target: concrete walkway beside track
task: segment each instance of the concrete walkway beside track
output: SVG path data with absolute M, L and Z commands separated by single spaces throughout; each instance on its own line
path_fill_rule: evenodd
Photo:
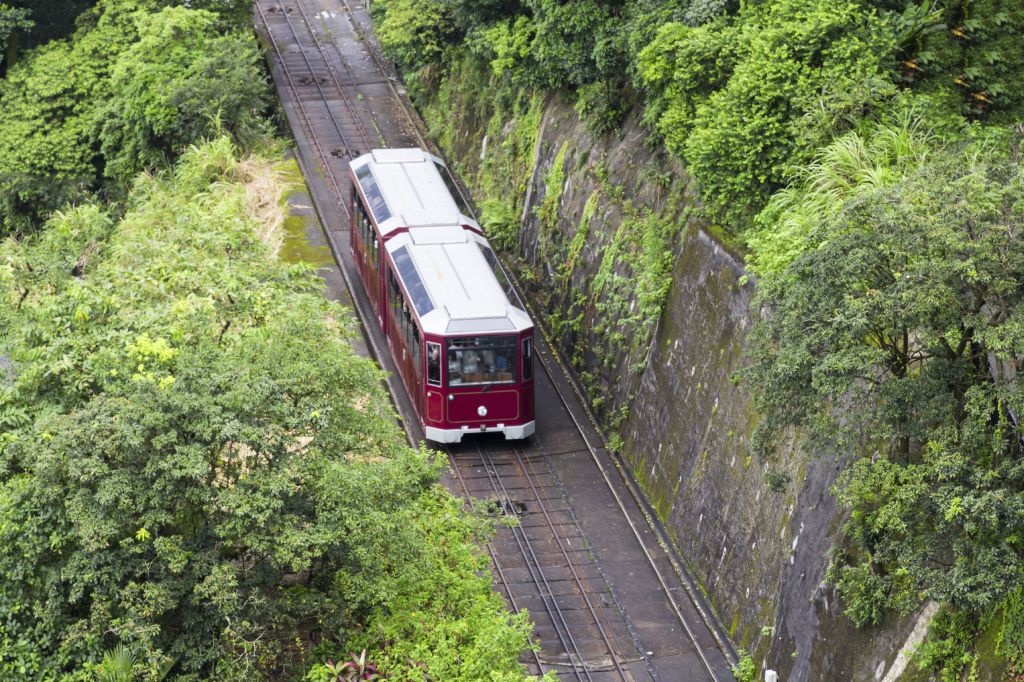
M 537 435 L 524 442 L 507 442 L 498 437 L 480 436 L 448 449 L 451 464 L 445 482 L 454 493 L 484 499 L 518 520 L 511 528 L 501 525 L 489 548 L 499 590 L 514 609 L 528 608 L 536 625 L 542 651 L 522 658 L 532 674 L 555 670 L 563 680 L 731 680 L 730 663 L 736 661 L 732 645 L 667 543 L 665 534 L 619 461 L 609 453 L 578 398 L 575 383 L 542 337 L 537 335 Z M 345 298 L 339 290 L 343 281 L 363 324 L 366 347 L 389 374 L 388 384 L 410 441 L 418 444 L 423 437 L 349 254 L 347 162 L 375 147 L 428 147 L 422 127 L 391 67 L 380 56 L 366 9 L 347 0 L 256 0 L 253 14 L 284 110 L 296 139 L 297 155 L 336 264 L 323 273 L 334 298 Z

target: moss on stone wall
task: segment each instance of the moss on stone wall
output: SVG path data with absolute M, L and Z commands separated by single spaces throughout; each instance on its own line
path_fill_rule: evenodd
M 842 519 L 828 491 L 842 462 L 803 459 L 791 446 L 776 465 L 789 476 L 778 495 L 767 490 L 766 471 L 749 457 L 748 439 L 757 418 L 747 394 L 729 378 L 739 368 L 752 291 L 733 247 L 690 221 L 691 200 L 684 171 L 643 147 L 643 131 L 632 118 L 618 137 L 593 139 L 568 103 L 518 90 L 493 79 L 486 67 L 464 60 L 417 99 L 443 152 L 483 206 L 484 225 L 527 291 L 537 319 L 573 367 L 613 447 L 620 449 L 699 583 L 740 644 L 789 679 L 870 679 L 881 663 L 902 645 L 913 622 L 903 622 L 886 631 L 855 632 L 836 607 L 834 595 L 822 583 L 827 554 Z
M 432 135 L 480 203 L 482 224 L 517 276 L 526 284 L 543 325 L 579 374 L 591 404 L 616 443 L 621 441 L 616 432 L 628 415 L 629 387 L 623 389 L 618 370 L 627 366 L 635 377 L 642 370 L 671 285 L 671 269 L 689 210 L 685 184 L 673 183 L 673 174 L 658 161 L 613 158 L 616 152 L 605 140 L 594 140 L 567 106 L 550 130 L 544 130 L 544 115 L 554 104 L 494 78 L 489 70 L 467 56 L 452 66 L 447 77 L 413 89 Z M 576 128 L 566 131 L 566 121 Z
M 532 173 L 536 146 L 544 105 L 543 96 L 495 80 L 487 64 L 467 56 L 454 63 L 445 75 L 422 75 L 418 87 L 409 89 L 427 124 L 430 136 L 438 144 L 456 173 L 467 185 L 482 209 L 485 229 L 497 228 L 500 248 L 514 250 L 524 198 Z M 515 234 L 508 233 L 511 218 Z

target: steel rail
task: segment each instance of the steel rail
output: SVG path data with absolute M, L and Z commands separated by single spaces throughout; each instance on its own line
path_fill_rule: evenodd
M 276 55 L 283 74 L 294 97 L 312 141 L 320 158 L 320 164 L 330 179 L 335 191 L 338 206 L 342 209 L 346 217 L 350 216 L 348 208 L 343 199 L 345 195 L 329 165 L 324 149 L 317 135 L 310 116 L 295 85 L 294 79 L 278 43 L 273 34 L 273 29 L 261 2 L 254 3 L 267 30 L 267 36 Z M 325 105 L 327 100 L 317 81 L 311 65 L 305 55 L 305 50 L 299 50 L 320 93 Z M 292 25 L 286 11 L 272 13 L 283 14 L 290 31 L 298 44 L 302 44 Z M 344 135 L 332 116 L 329 116 L 344 144 Z
M 488 543 L 487 547 L 489 555 L 501 582 L 505 586 L 505 590 L 514 612 L 518 613 L 523 610 L 517 605 L 515 597 L 512 592 L 511 584 L 506 577 L 496 554 L 490 543 Z M 449 458 L 453 465 L 452 469 L 464 493 L 465 503 L 471 506 L 473 497 L 455 459 L 453 453 L 449 452 Z M 545 672 L 544 667 L 536 650 L 532 647 L 530 650 L 538 669 L 538 674 L 542 676 Z
M 717 682 L 718 677 L 703 651 L 689 622 L 669 587 L 661 571 L 645 544 L 636 524 L 628 512 L 604 465 L 558 386 L 548 362 L 538 353 L 543 368 L 555 388 L 555 392 L 574 424 L 585 444 L 589 453 L 643 551 L 677 618 L 683 627 L 711 678 Z M 729 662 L 734 665 L 739 661 L 719 632 L 714 620 L 700 604 L 694 593 L 694 588 L 684 570 L 670 554 L 670 563 L 689 595 L 691 602 Z M 522 308 L 533 316 L 532 306 L 528 305 L 520 293 L 521 287 L 516 278 L 504 268 L 500 261 L 496 261 L 498 268 L 510 284 L 508 292 Z M 668 546 L 667 540 L 648 514 L 641 498 L 623 472 L 619 471 L 619 475 L 643 512 L 648 525 L 658 538 Z M 428 145 L 406 104 L 388 78 L 389 86 L 422 146 L 426 149 Z M 455 184 L 465 206 L 472 208 L 474 204 L 463 188 L 462 183 L 456 178 Z M 386 70 L 378 54 L 372 48 L 369 52 L 381 70 Z M 353 25 L 359 28 L 348 0 L 340 0 L 352 17 Z M 534 439 L 540 442 L 539 436 L 535 434 Z M 575 391 L 579 393 L 578 387 L 573 383 Z M 548 346 L 553 347 L 544 336 Z
M 541 598 L 559 640 L 566 652 L 572 670 L 578 680 L 593 680 L 587 667 L 581 650 L 576 642 L 564 613 L 559 605 L 543 568 L 522 524 L 510 528 L 510 529 Z M 511 499 L 500 475 L 493 466 L 477 441 L 474 445 L 488 479 L 497 498 Z M 571 651 L 559 629 L 559 620 L 569 643 L 573 646 Z M 609 649 L 610 654 L 614 657 L 614 653 Z M 575 651 L 575 661 L 572 655 Z
M 567 401 L 554 379 L 553 371 L 541 357 L 542 367 L 550 379 L 561 402 L 572 420 L 617 504 L 624 514 L 632 532 L 643 549 L 646 558 L 667 597 L 673 611 L 676 615 L 713 680 L 717 681 L 718 677 L 702 649 L 688 621 L 668 586 L 661 570 L 646 547 L 635 523 L 626 510 L 625 504 L 611 482 L 610 478 L 595 449 L 587 437 L 582 426 L 570 408 Z M 510 284 L 506 292 L 512 296 L 521 308 L 535 317 L 532 307 L 527 304 L 520 293 L 521 287 L 515 277 L 508 272 L 500 261 L 496 261 L 499 270 Z M 718 633 L 712 619 L 691 595 L 691 601 L 722 650 L 728 660 L 730 651 Z M 692 593 L 693 587 L 675 561 L 670 558 L 676 573 L 682 580 L 688 592 Z M 465 205 L 472 211 L 473 202 L 466 194 L 460 181 L 456 180 L 455 184 Z M 647 518 L 649 526 L 659 538 L 663 538 L 664 534 Z M 627 485 L 632 495 L 637 496 L 632 485 Z M 411 117 L 403 102 L 402 108 L 407 117 Z M 416 126 L 418 140 L 424 142 Z M 535 434 L 534 439 L 539 443 L 539 436 Z M 552 346 L 545 337 L 548 347 Z M 342 0 L 347 7 L 347 0 Z M 734 664 L 738 661 L 729 661 Z
M 310 81 L 316 88 L 327 111 L 327 118 L 331 123 L 345 148 L 346 153 L 350 153 L 351 145 L 333 113 L 328 105 L 328 98 L 324 90 L 321 86 L 319 78 L 309 58 L 305 49 L 300 49 L 299 53 L 309 72 Z M 283 15 L 286 23 L 297 45 L 302 48 L 302 40 L 292 23 L 285 5 L 282 3 L 277 6 L 283 10 L 275 13 Z M 326 170 L 332 177 L 333 183 L 339 192 L 339 201 L 342 196 L 338 184 L 327 158 L 320 148 L 322 160 Z M 277 52 L 283 68 L 287 73 L 288 67 L 283 54 L 278 49 Z M 309 27 L 308 21 L 305 20 L 305 15 L 300 1 L 296 3 L 299 11 L 303 16 L 304 22 Z M 261 13 L 270 33 L 270 26 L 261 7 Z M 317 42 L 310 26 L 310 35 L 315 43 Z M 312 120 L 306 115 L 310 128 L 312 128 Z M 325 66 L 327 63 L 326 57 L 324 58 Z M 303 107 L 304 115 L 306 109 Z
M 292 93 L 303 123 L 308 132 L 318 157 L 320 169 L 324 170 L 333 187 L 337 206 L 347 221 L 351 220 L 351 213 L 344 199 L 346 195 L 331 168 L 328 155 L 324 152 L 324 147 L 316 133 L 312 118 L 307 110 L 297 89 L 287 63 L 274 35 L 271 24 L 261 1 L 257 0 L 254 4 L 266 29 L 267 37 L 280 65 L 280 71 L 285 78 L 289 89 Z M 364 320 L 374 320 L 373 310 L 368 310 L 356 293 L 356 277 L 351 276 L 345 263 L 343 254 L 335 242 L 325 230 L 328 245 L 348 290 L 352 293 L 352 302 L 359 315 L 364 331 L 363 335 L 371 352 L 382 363 L 386 350 L 379 345 L 372 332 L 367 329 Z M 411 447 L 417 447 L 417 439 L 414 434 L 413 427 L 403 417 L 400 421 Z M 397 404 L 399 400 L 397 394 L 401 389 L 396 385 L 392 375 L 388 375 L 384 383 Z M 344 137 L 328 106 L 327 113 L 344 144 Z M 284 11 L 286 22 L 297 44 L 301 47 L 301 42 Z M 322 90 L 317 83 L 325 108 L 327 103 Z M 315 83 L 315 75 L 310 66 L 310 72 Z M 305 60 L 305 50 L 301 51 Z
M 353 122 L 366 148 L 354 151 L 365 153 L 371 149 L 373 145 L 360 117 L 356 113 L 356 107 L 340 82 L 331 61 L 326 53 L 325 49 L 304 8 L 304 0 L 295 0 L 296 5 L 323 60 L 327 71 L 331 77 L 348 113 L 350 113 Z M 346 151 L 351 158 L 357 155 L 346 142 Z M 350 70 L 349 74 L 352 78 L 353 83 L 355 83 L 355 76 Z M 383 144 L 383 140 L 379 135 L 378 140 Z M 332 112 L 331 119 L 335 118 Z
M 399 102 L 402 110 L 415 133 L 418 140 L 424 149 L 429 147 L 420 130 L 416 117 L 412 116 L 394 85 L 393 78 L 388 74 L 389 68 L 376 48 L 376 43 L 367 39 L 355 17 L 355 12 L 350 5 L 348 0 L 340 0 L 352 19 L 352 26 L 366 46 L 368 52 L 384 78 L 395 100 Z M 369 1 L 366 5 L 368 12 Z
M 555 391 L 585 443 L 592 459 L 598 467 L 607 486 L 627 520 L 628 524 L 653 571 L 672 609 L 685 630 L 697 653 L 713 681 L 718 682 L 718 676 L 703 650 L 688 620 L 683 613 L 661 571 L 657 567 L 653 556 L 645 544 L 636 524 L 626 511 L 624 503 L 613 485 L 606 469 L 601 463 L 596 450 L 587 437 L 581 424 L 572 411 L 565 398 L 559 390 Z M 537 356 L 541 359 L 541 363 L 554 383 L 551 371 L 538 349 Z M 656 533 L 660 536 L 648 519 L 649 524 Z M 704 615 L 694 602 L 695 608 Z
M 615 649 L 610 640 L 599 616 L 590 599 L 587 589 L 565 547 L 561 536 L 557 531 L 541 495 L 527 466 L 523 465 L 520 449 L 513 443 L 512 450 L 519 466 L 532 491 L 552 535 L 556 540 L 559 550 L 564 558 L 576 584 L 579 588 L 589 611 L 593 618 L 603 641 L 607 648 L 617 670 L 625 681 L 627 678 Z M 582 529 L 579 529 L 582 537 Z
M 659 676 L 650 658 L 651 652 L 647 651 L 631 619 L 623 607 L 612 585 L 599 561 L 595 557 L 594 565 L 608 589 L 612 602 L 622 618 L 632 641 L 644 664 L 646 670 L 653 680 L 657 681 Z M 567 501 L 567 493 L 550 459 L 550 455 L 538 440 L 534 445 L 534 449 L 543 460 L 548 473 L 554 484 L 559 490 Z M 579 518 L 571 504 L 567 504 L 567 512 L 573 524 L 579 529 L 582 536 L 586 539 Z M 522 449 L 516 444 L 515 449 L 522 455 Z M 573 454 L 580 451 L 572 450 Z
M 610 476 L 579 420 L 570 407 L 566 398 L 558 388 L 550 362 L 538 351 L 542 367 L 551 380 L 560 401 L 567 411 L 617 504 L 623 512 L 632 532 L 640 545 L 672 608 L 713 680 L 719 679 L 703 651 L 692 629 L 650 552 L 645 545 L 636 524 L 627 512 L 623 500 L 612 484 Z M 338 197 L 338 206 L 349 216 L 348 206 L 342 201 L 344 194 L 327 160 L 327 155 L 313 128 L 312 121 L 297 91 L 285 59 L 271 33 L 271 26 L 261 5 L 258 1 L 257 8 L 267 28 L 271 43 L 306 124 L 308 130 Z M 723 640 L 711 618 L 692 593 L 694 588 L 675 558 L 669 552 L 669 559 L 691 597 L 690 601 L 699 613 L 728 661 L 735 664 L 735 656 Z M 385 77 L 388 86 L 410 123 L 416 137 L 424 148 L 430 147 L 421 132 L 407 105 L 389 77 Z M 620 469 L 619 473 L 630 493 L 641 507 L 649 526 L 661 541 L 665 543 L 664 533 L 656 527 L 635 488 Z M 519 293 L 520 287 L 517 281 L 499 262 L 498 268 L 511 285 L 508 292 L 524 310 L 532 312 L 531 308 Z M 346 98 L 329 60 L 323 52 L 323 47 L 312 28 L 304 11 L 300 6 L 300 11 L 336 85 Z M 303 49 L 301 53 L 312 79 L 326 105 L 327 98 Z M 351 148 L 332 113 L 328 110 L 328 116 L 347 149 Z M 340 0 L 352 16 L 354 28 L 363 36 L 362 28 L 355 20 L 355 15 L 347 0 Z M 474 205 L 466 194 L 460 182 L 456 178 L 456 187 L 468 208 Z M 381 69 L 385 70 L 377 53 L 371 49 L 367 50 Z M 302 43 L 285 12 L 286 22 L 297 42 Z M 548 342 L 550 358 L 557 364 L 562 365 Z M 336 260 L 340 260 L 340 254 L 332 248 Z M 361 126 L 361 121 L 356 121 L 356 126 Z M 592 423 L 594 418 L 587 413 Z M 573 384 L 575 391 L 580 390 Z M 360 132 L 365 136 L 365 129 Z

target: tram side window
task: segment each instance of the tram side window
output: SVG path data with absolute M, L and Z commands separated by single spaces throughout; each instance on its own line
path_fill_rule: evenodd
M 441 386 L 441 347 L 439 343 L 427 342 L 427 383 L 436 386 Z
M 398 310 L 399 302 L 401 299 L 401 290 L 398 286 L 398 282 L 395 278 L 393 270 L 387 270 L 387 282 L 388 300 L 391 304 L 391 308 L 394 312 L 394 318 L 398 320 Z
M 388 297 L 396 329 L 396 333 L 400 334 L 410 355 L 413 360 L 417 375 L 422 375 L 422 340 L 420 331 L 402 293 L 396 277 L 390 269 L 388 275 Z
M 371 225 L 369 226 L 369 239 L 370 255 L 371 261 L 375 269 L 379 269 L 379 247 L 376 235 Z
M 515 381 L 516 369 L 517 341 L 514 337 L 502 337 L 469 337 L 450 339 L 448 343 L 447 359 L 448 367 L 448 382 L 450 386 L 487 383 L 511 383 Z
M 405 326 L 403 323 L 403 311 L 405 308 L 402 292 L 394 273 L 389 268 L 388 273 L 388 298 L 393 320 L 392 329 L 392 333 L 397 336 L 400 334 L 403 339 L 405 338 Z
M 533 379 L 533 366 L 532 339 L 528 338 L 523 341 L 523 380 L 526 381 Z
M 379 249 L 376 234 L 364 207 L 360 203 L 358 214 L 358 221 L 360 235 L 365 247 L 366 252 L 375 268 L 379 266 Z
M 414 363 L 415 371 L 418 377 L 422 375 L 422 342 L 420 332 L 414 321 L 411 321 L 410 329 L 411 333 L 411 346 Z

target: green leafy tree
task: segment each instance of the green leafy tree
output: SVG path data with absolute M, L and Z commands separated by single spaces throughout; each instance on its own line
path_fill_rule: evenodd
M 4 61 L 8 62 L 12 61 L 9 50 L 12 45 L 12 39 L 18 31 L 24 31 L 32 28 L 35 23 L 29 19 L 31 13 L 27 8 L 12 7 L 0 2 L 0 76 L 6 71 Z
M 758 301 L 768 313 L 752 333 L 752 364 L 746 371 L 764 419 L 755 431 L 753 447 L 768 454 L 787 428 L 803 429 L 809 449 L 835 455 L 849 451 L 860 457 L 838 487 L 839 498 L 853 510 L 848 530 L 852 548 L 833 566 L 833 577 L 847 601 L 849 614 L 859 623 L 879 621 L 889 607 L 905 611 L 923 595 L 977 612 L 999 603 L 1022 578 L 1023 556 L 1018 532 L 1024 519 L 1024 468 L 1021 464 L 1018 416 L 1024 408 L 1013 372 L 1024 345 L 1019 283 L 1024 277 L 1024 207 L 1019 200 L 1024 183 L 1019 163 L 1006 157 L 1004 134 L 995 140 L 942 150 L 898 182 L 850 199 L 832 219 L 827 216 L 810 234 L 809 247 L 783 271 L 763 278 Z
M 402 68 L 412 71 L 429 64 L 443 61 L 446 49 L 453 43 L 457 43 L 463 35 L 452 15 L 452 9 L 447 3 L 436 0 L 387 0 L 373 5 L 373 13 L 376 19 L 375 31 L 386 53 Z
M 773 194 L 765 208 L 757 215 L 753 227 L 743 237 L 752 250 L 746 264 L 756 275 L 777 274 L 807 249 L 810 233 L 823 221 L 832 219 L 855 196 L 874 192 L 898 182 L 925 161 L 938 135 L 921 117 L 921 109 L 911 97 L 909 107 L 892 101 L 886 122 L 861 125 L 862 129 L 849 132 L 817 151 L 812 161 L 794 172 L 794 181 L 787 187 Z
M 263 130 L 262 117 L 268 106 L 269 88 L 259 66 L 261 58 L 251 37 L 240 33 L 219 35 L 216 16 L 209 12 L 177 8 L 168 8 L 151 15 L 138 15 L 138 39 L 117 58 L 111 69 L 110 89 L 113 95 L 98 113 L 100 124 L 99 140 L 106 165 L 105 173 L 123 185 L 139 171 L 173 158 L 189 144 L 222 131 L 231 133 L 236 140 L 249 142 Z
M 458 26 L 468 33 L 479 27 L 485 27 L 507 18 L 524 14 L 525 8 L 520 0 L 445 0 L 445 4 L 449 7 L 452 16 Z
M 382 393 L 380 371 L 352 351 L 350 314 L 322 298 L 320 281 L 305 267 L 277 263 L 257 235 L 264 230 L 253 204 L 277 205 L 284 190 L 264 161 L 240 158 L 227 137 L 187 152 L 175 172 L 139 178 L 120 220 L 88 204 L 56 215 L 37 237 L 4 243 L 0 252 L 0 352 L 12 365 L 0 397 L 0 677 L 91 679 L 129 667 L 133 676 L 248 680 L 302 674 L 302 634 L 317 629 L 338 649 L 360 644 L 390 671 L 409 669 L 452 680 L 466 657 L 509 679 L 523 676 L 516 658 L 528 641 L 527 616 L 510 617 L 489 584 L 477 543 L 486 529 L 436 484 L 440 466 L 431 454 L 407 448 Z M 269 185 L 278 191 L 256 202 L 251 193 Z
M 895 50 L 891 31 L 874 9 L 860 2 L 805 2 L 786 0 L 772 3 L 753 3 L 743 6 L 737 15 L 722 14 L 695 28 L 680 24 L 666 24 L 637 58 L 639 85 L 647 91 L 652 107 L 647 116 L 665 138 L 669 150 L 686 158 L 701 188 L 702 197 L 717 214 L 730 218 L 736 225 L 745 225 L 770 194 L 785 184 L 788 169 L 808 160 L 812 148 L 802 144 L 807 111 L 827 99 L 822 93 L 852 91 L 873 97 L 873 90 L 860 85 L 887 77 Z M 826 138 L 842 129 L 826 129 L 814 135 Z M 861 110 L 874 104 L 870 99 L 855 103 Z
M 96 0 L 8 0 L 7 5 L 8 18 L 17 18 L 16 25 L 5 36 L 3 26 L 6 20 L 0 17 L 0 63 L 0 76 L 31 49 L 49 42 L 66 38 L 75 31 L 81 20 L 84 24 L 90 21 L 90 9 L 96 4 Z
M 3 123 L 0 127 L 0 234 L 26 231 L 38 225 L 42 216 L 97 187 L 97 168 L 102 163 L 96 151 L 95 120 L 99 107 L 110 95 L 107 79 L 111 60 L 135 38 L 134 6 L 124 7 L 117 3 L 106 2 L 95 25 L 72 41 L 55 41 L 35 50 L 30 57 L 17 64 L 0 83 L 0 109 Z
M 252 24 L 252 3 L 247 0 L 155 0 L 160 6 L 180 7 L 211 12 L 216 14 L 223 29 L 227 30 L 236 28 L 245 30 L 250 28 Z
M 902 12 L 893 14 L 894 23 L 900 31 L 900 67 L 902 80 L 922 92 L 941 93 L 949 107 L 969 117 L 1009 123 L 1019 120 L 1021 108 L 1024 104 L 1024 57 L 1013 39 L 1024 31 L 1024 7 L 1019 3 L 1002 0 L 937 0 L 933 2 L 909 3 Z
M 172 161 L 187 145 L 223 131 L 233 133 L 239 141 L 248 142 L 261 128 L 269 92 L 253 36 L 243 31 L 223 33 L 218 17 L 210 12 L 172 7 L 154 13 L 155 5 L 144 0 L 102 0 L 70 40 L 56 40 L 38 48 L 16 66 L 0 84 L 0 234 L 31 232 L 51 211 L 96 192 L 122 193 L 126 185 L 142 167 Z

